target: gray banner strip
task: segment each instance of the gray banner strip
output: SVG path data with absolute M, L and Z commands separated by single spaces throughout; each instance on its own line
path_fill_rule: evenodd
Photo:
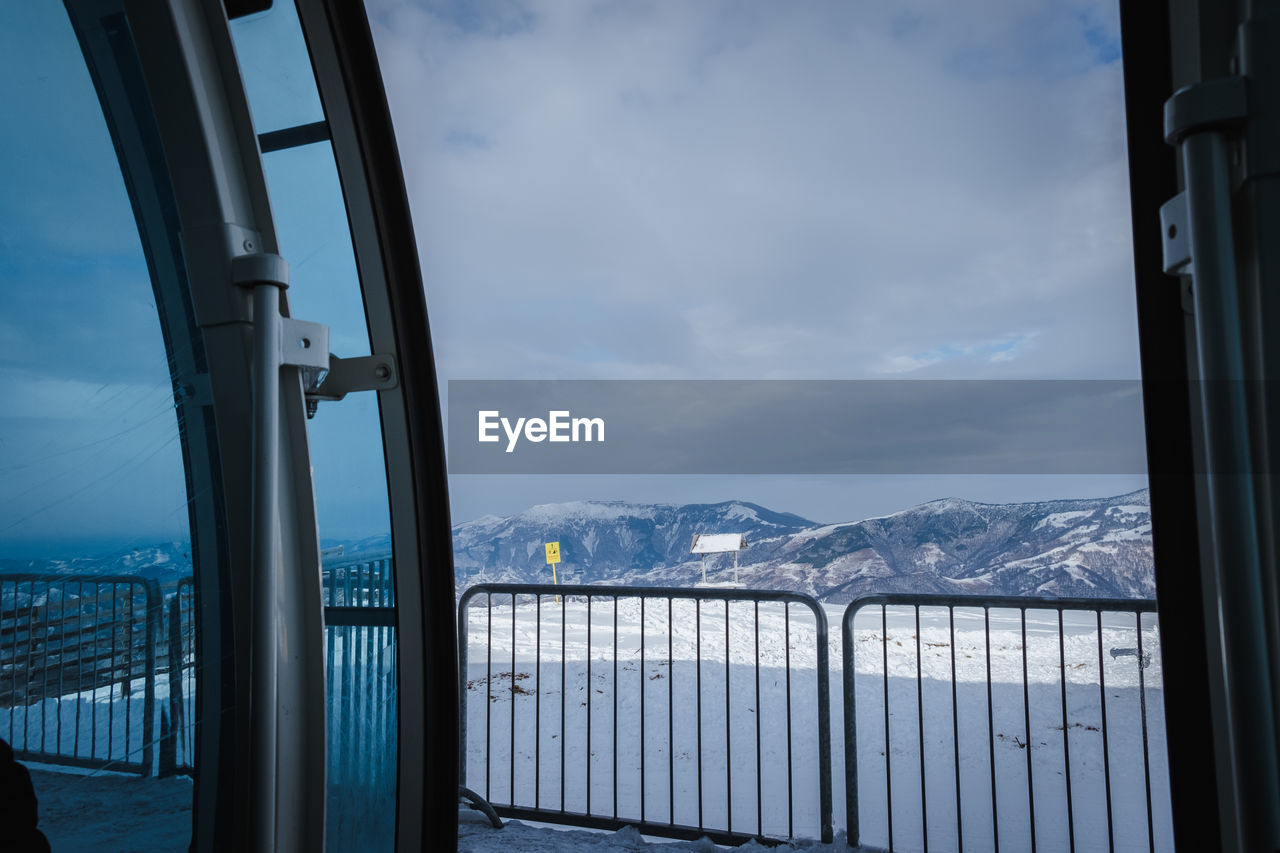
M 1141 387 L 1139 381 L 1059 380 L 560 380 L 556 381 L 458 380 L 448 382 L 448 444 L 450 472 L 462 474 L 1147 474 Z

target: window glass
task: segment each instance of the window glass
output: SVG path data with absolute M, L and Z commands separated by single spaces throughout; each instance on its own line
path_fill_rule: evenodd
M 576 3 L 367 0 L 414 214 L 441 388 L 458 407 L 463 380 L 612 380 L 617 397 L 642 393 L 638 380 L 826 380 L 933 387 L 1073 379 L 1072 392 L 1139 377 L 1118 11 L 1114 4 L 1057 0 L 1028 3 Z M 739 439 L 729 395 L 705 399 L 702 421 L 723 420 L 722 442 L 744 460 L 740 473 L 653 475 L 683 449 L 677 436 L 699 408 L 649 410 L 605 433 L 673 437 L 670 454 L 619 473 L 605 448 L 593 473 L 460 472 L 458 440 L 478 445 L 475 409 L 447 412 L 456 586 L 580 584 L 784 590 L 814 596 L 826 607 L 837 662 L 842 609 L 863 594 L 1155 598 L 1140 411 L 1125 439 L 1136 463 L 1050 475 L 1045 467 L 894 469 L 866 475 L 751 468 L 765 442 Z M 740 716 L 727 708 L 749 685 L 734 666 L 791 671 L 791 640 L 739 639 L 726 602 L 717 623 L 698 610 L 642 610 L 607 593 L 557 596 L 550 588 L 475 594 L 464 639 L 464 781 L 502 806 L 649 818 L 703 824 L 740 831 L 757 816 L 743 799 L 771 769 L 767 748 L 789 742 L 791 725 L 756 730 L 766 705 L 758 692 Z M 872 846 L 894 847 L 886 801 L 898 804 L 898 842 L 912 847 L 921 822 L 939 847 L 955 846 L 961 786 L 971 841 L 997 818 L 958 767 L 970 755 L 1026 774 L 998 792 L 1006 844 L 1035 847 L 1034 828 L 1004 800 L 1037 796 L 1037 815 L 1066 827 L 1058 780 L 1096 767 L 1113 736 L 1156 793 L 1116 801 L 1117 833 L 1167 842 L 1167 782 L 1147 738 L 1159 741 L 1160 676 L 1149 665 L 1158 634 L 1146 611 L 1062 621 L 1045 615 L 990 626 L 905 606 L 859 634 L 916 656 L 880 659 L 883 686 L 859 670 L 864 802 L 879 823 L 865 837 Z M 1023 654 L 961 677 L 1020 703 L 978 747 L 966 740 L 989 716 L 967 689 L 932 695 L 905 676 L 958 677 L 925 659 L 962 645 L 977 659 L 995 643 Z M 865 440 L 872 447 L 974 447 L 959 405 Z M 547 418 L 575 399 L 569 386 L 521 384 L 509 417 Z M 653 683 L 702 679 L 706 662 L 724 678 L 704 696 L 684 682 L 653 708 Z M 808 411 L 787 408 L 776 441 L 803 449 Z M 699 554 L 689 544 L 697 534 L 745 535 L 749 547 Z M 1077 822 L 1108 827 L 1111 804 L 1079 794 Z M 1054 765 L 1030 763 L 1042 740 L 1056 750 L 1065 730 L 1085 732 Z M 704 763 L 702 706 L 727 731 Z M 1120 692 L 1110 725 L 1094 722 L 1102 682 Z M 764 785 L 763 801 L 781 808 L 791 777 Z M 835 748 L 836 826 L 843 820 L 843 768 Z M 989 454 L 1045 439 L 1028 427 Z M 514 449 L 494 420 L 493 459 Z M 699 643 L 707 631 L 724 638 L 709 658 Z M 552 444 L 525 430 L 531 453 Z M 680 650 L 682 626 L 698 637 Z
M 188 496 L 170 367 L 147 263 L 111 137 L 75 34 L 61 4 L 5 4 L 0 11 L 0 67 L 8 129 L 0 146 L 0 397 L 0 660 L 0 735 L 31 770 L 42 828 L 55 850 L 99 847 L 105 837 L 127 837 L 147 849 L 186 849 L 191 837 L 194 657 L 182 638 L 193 636 Z
M 231 22 L 231 29 L 254 124 L 260 134 L 323 121 L 323 110 L 315 85 L 304 37 L 292 2 L 278 2 L 267 12 L 239 18 Z

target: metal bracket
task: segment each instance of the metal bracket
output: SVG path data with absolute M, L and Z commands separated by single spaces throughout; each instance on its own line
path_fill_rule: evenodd
M 398 372 L 394 356 L 379 354 L 361 357 L 341 358 L 329 354 L 327 361 L 327 371 L 304 370 L 308 417 L 313 417 L 319 401 L 339 401 L 351 392 L 391 390 L 398 386 Z
M 1163 262 L 1163 270 L 1167 275 L 1190 275 L 1192 259 L 1188 218 L 1187 196 L 1185 190 L 1163 204 L 1160 209 L 1160 221 L 1162 236 Z
M 331 369 L 329 350 L 329 328 L 321 324 L 285 317 L 281 317 L 281 363 L 306 368 Z
M 398 384 L 398 373 L 394 356 L 376 355 L 343 359 L 329 353 L 329 328 L 322 324 L 280 316 L 279 321 L 279 364 L 300 367 L 303 379 L 308 418 L 314 417 L 319 401 L 336 401 L 355 391 L 394 389 Z M 288 287 L 289 270 L 287 261 L 277 254 L 252 252 L 232 258 L 232 280 L 235 285 L 257 288 L 263 285 L 274 286 L 282 290 Z

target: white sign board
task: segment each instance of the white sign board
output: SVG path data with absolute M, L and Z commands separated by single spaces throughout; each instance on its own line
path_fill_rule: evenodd
M 726 553 L 746 549 L 747 545 L 744 534 L 699 534 L 694 536 L 690 553 L 697 554 Z

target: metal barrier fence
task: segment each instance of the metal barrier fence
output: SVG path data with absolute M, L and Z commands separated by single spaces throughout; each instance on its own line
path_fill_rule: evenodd
M 394 810 L 385 807 L 395 799 L 397 759 L 397 684 L 394 594 L 391 560 L 385 559 L 325 569 L 322 578 L 325 607 L 326 672 L 328 719 L 328 799 L 326 813 L 328 839 L 339 847 L 390 848 L 394 843 Z
M 0 575 L 0 730 L 21 759 L 135 772 L 147 775 L 153 772 L 156 655 L 161 611 L 159 588 L 155 581 L 113 576 L 82 578 L 45 574 Z
M 462 784 L 480 791 L 505 816 L 601 828 L 637 827 L 642 833 L 692 839 L 707 836 L 720 843 L 803 837 L 832 838 L 828 634 L 826 614 L 816 600 L 798 593 L 728 588 L 673 589 L 615 586 L 493 584 L 470 587 L 459 601 Z M 468 648 L 478 639 L 486 648 L 483 668 L 468 664 Z M 473 636 L 471 610 L 485 610 L 483 629 Z M 472 700 L 476 692 L 483 692 L 483 713 Z M 812 618 L 793 619 L 796 606 Z M 469 780 L 483 770 L 483 785 Z M 765 798 L 765 790 L 787 793 Z M 596 760 L 598 748 L 609 760 Z
M 889 849 L 992 849 L 1094 849 L 1173 850 L 1162 708 L 1149 717 L 1149 694 L 1159 701 L 1160 649 L 1153 601 L 890 594 L 863 596 L 848 605 L 843 618 L 843 644 L 847 833 L 849 844 L 886 842 Z M 860 824 L 874 817 L 873 832 Z

